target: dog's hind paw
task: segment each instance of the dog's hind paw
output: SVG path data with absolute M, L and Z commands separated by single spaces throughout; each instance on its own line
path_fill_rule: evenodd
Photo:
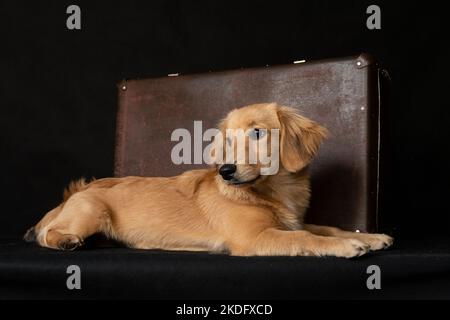
M 83 245 L 83 242 L 78 236 L 69 234 L 65 234 L 58 242 L 58 248 L 61 250 L 68 251 L 72 251 L 79 247 Z

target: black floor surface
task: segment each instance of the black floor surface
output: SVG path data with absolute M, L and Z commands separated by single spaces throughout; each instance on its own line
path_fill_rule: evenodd
M 100 299 L 233 299 L 342 299 L 346 298 L 361 299 L 383 299 L 450 298 L 450 238 L 435 238 L 408 240 L 397 239 L 393 248 L 355 259 L 300 257 L 234 257 L 218 254 L 135 250 L 122 247 L 114 247 L 90 243 L 86 248 L 72 252 L 60 252 L 47 249 L 15 239 L 4 239 L 0 241 L 0 299 L 26 299 Z M 79 265 L 81 272 L 81 290 L 69 290 L 66 285 L 67 269 L 71 265 Z M 381 290 L 369 290 L 366 285 L 369 265 L 379 265 L 381 273 Z

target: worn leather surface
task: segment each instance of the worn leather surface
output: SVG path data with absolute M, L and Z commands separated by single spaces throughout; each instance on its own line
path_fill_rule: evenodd
M 312 186 L 312 203 L 307 215 L 307 220 L 318 224 L 333 225 L 349 230 L 375 231 L 377 226 L 379 102 L 378 97 L 377 65 L 368 55 L 280 66 L 149 79 L 123 81 L 119 86 L 115 175 L 120 176 L 134 175 L 145 176 L 171 176 L 203 165 L 174 165 L 171 160 L 171 150 L 178 142 L 171 142 L 171 133 L 178 128 L 187 128 L 192 134 L 194 120 L 203 120 L 203 130 L 215 127 L 218 120 L 224 117 L 231 109 L 255 103 L 272 102 L 297 108 L 306 116 L 322 124 L 330 130 L 331 136 L 323 145 L 317 158 L 311 166 Z

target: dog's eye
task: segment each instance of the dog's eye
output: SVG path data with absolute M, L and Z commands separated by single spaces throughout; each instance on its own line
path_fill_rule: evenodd
M 251 139 L 258 140 L 262 138 L 266 135 L 266 130 L 264 129 L 254 128 L 249 132 L 249 136 Z

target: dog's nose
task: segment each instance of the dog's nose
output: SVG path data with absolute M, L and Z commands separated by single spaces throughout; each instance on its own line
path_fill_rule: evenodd
M 221 175 L 224 180 L 230 180 L 232 179 L 234 174 L 236 171 L 236 165 L 232 164 L 224 164 L 226 165 L 222 165 L 219 170 L 219 174 Z

